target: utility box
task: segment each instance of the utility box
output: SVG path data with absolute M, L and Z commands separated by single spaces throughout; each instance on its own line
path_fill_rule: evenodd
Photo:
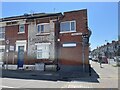
M 48 71 L 56 71 L 57 66 L 55 65 L 45 65 L 45 70 Z
M 44 63 L 36 63 L 35 66 L 35 70 L 42 71 L 44 71 Z

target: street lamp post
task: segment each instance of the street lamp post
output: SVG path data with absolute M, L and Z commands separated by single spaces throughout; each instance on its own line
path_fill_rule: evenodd
M 92 31 L 88 30 L 88 33 L 82 34 L 82 56 L 83 68 L 83 72 L 85 72 L 85 48 L 88 44 L 89 46 L 89 37 L 91 36 L 91 32 Z
M 6 40 L 7 47 L 6 51 L 7 55 L 6 64 L 6 69 L 8 69 L 8 59 L 9 47 L 9 40 Z

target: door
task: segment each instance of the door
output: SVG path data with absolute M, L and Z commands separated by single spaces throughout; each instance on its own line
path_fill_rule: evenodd
M 18 68 L 22 67 L 20 68 L 22 68 L 24 63 L 24 46 L 18 46 Z

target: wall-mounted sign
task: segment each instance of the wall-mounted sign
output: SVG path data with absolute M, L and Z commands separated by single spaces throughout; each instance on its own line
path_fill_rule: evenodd
M 76 47 L 76 43 L 65 43 L 61 45 L 64 47 Z
M 10 46 L 10 51 L 14 51 L 14 46 Z
M 9 40 L 6 40 L 6 44 L 9 44 Z
M 71 35 L 73 36 L 82 35 L 82 33 L 72 33 Z
M 50 37 L 48 36 L 38 36 L 40 37 L 32 38 L 31 40 L 32 42 L 36 42 L 49 41 L 50 39 Z

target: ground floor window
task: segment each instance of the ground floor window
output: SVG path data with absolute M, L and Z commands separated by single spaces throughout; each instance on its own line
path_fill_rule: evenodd
M 37 59 L 49 59 L 50 53 L 49 55 L 50 52 L 49 47 L 50 49 L 50 44 L 48 43 L 40 43 L 38 44 L 37 45 Z
M 0 62 L 2 62 L 4 58 L 5 46 L 6 45 L 0 45 Z

